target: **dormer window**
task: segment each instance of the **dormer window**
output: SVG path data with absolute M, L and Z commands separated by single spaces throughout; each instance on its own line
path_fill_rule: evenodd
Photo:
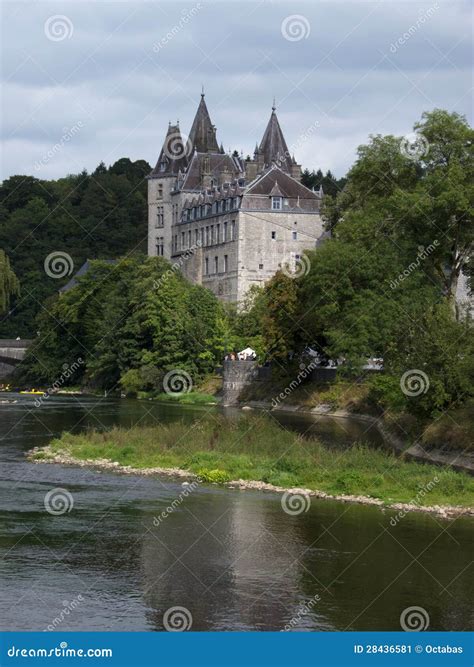
M 272 210 L 281 210 L 282 208 L 282 197 L 276 196 L 274 196 L 270 199 L 272 199 Z

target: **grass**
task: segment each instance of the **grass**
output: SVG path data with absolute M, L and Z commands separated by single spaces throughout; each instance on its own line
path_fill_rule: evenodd
M 302 407 L 312 408 L 319 404 L 329 404 L 333 410 L 345 410 L 350 412 L 369 413 L 374 411 L 367 401 L 369 389 L 367 384 L 339 380 L 331 384 L 307 381 L 300 384 L 287 395 L 284 399 L 279 401 L 281 406 L 290 405 L 298 405 Z M 278 397 L 280 393 L 285 391 L 293 378 L 287 378 L 258 382 L 244 389 L 239 399 L 242 402 L 257 400 L 271 401 L 272 397 Z
M 448 411 L 439 418 L 434 420 L 425 430 L 422 437 L 423 445 L 429 448 L 434 447 L 449 450 L 470 451 L 474 451 L 474 400 L 470 400 L 461 408 L 454 409 Z
M 403 460 L 381 450 L 377 450 L 358 444 L 344 451 L 330 449 L 313 439 L 305 439 L 281 427 L 269 417 L 247 415 L 232 419 L 217 416 L 192 423 L 175 422 L 154 427 L 135 427 L 128 430 L 115 428 L 107 432 L 92 431 L 76 435 L 66 433 L 51 443 L 50 448 L 55 453 L 66 452 L 78 459 L 109 459 L 138 469 L 153 467 L 178 467 L 199 474 L 210 481 L 220 481 L 240 479 L 261 481 L 288 488 L 301 487 L 324 491 L 331 494 L 369 495 L 387 502 L 418 502 L 425 505 L 456 505 L 469 506 L 474 504 L 474 480 L 466 474 L 443 468 Z M 420 493 L 429 483 L 431 490 L 420 498 Z
M 184 404 L 217 404 L 216 396 L 205 393 L 196 391 L 192 391 L 188 393 L 176 394 L 161 393 L 154 396 L 155 400 Z

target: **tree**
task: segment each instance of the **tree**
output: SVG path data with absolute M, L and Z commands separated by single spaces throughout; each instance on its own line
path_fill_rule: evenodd
M 10 302 L 10 297 L 19 293 L 19 283 L 15 275 L 10 266 L 9 260 L 4 251 L 0 249 L 0 314 L 4 313 L 8 310 Z

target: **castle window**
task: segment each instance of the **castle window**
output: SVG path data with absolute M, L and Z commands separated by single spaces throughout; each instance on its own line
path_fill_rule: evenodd
M 297 233 L 298 232 L 294 231 L 292 233 L 292 238 L 293 240 L 297 240 Z
M 235 221 L 231 221 L 230 238 L 231 241 L 235 240 L 235 235 L 236 225 Z
M 224 272 L 227 273 L 228 271 L 228 255 L 224 255 Z
M 218 258 L 217 255 L 214 259 L 214 271 L 216 275 L 218 272 Z
M 210 228 L 210 241 L 211 245 L 214 244 L 214 225 L 211 225 Z
M 163 256 L 164 252 L 164 250 L 163 237 L 157 237 L 156 242 L 156 252 L 157 256 Z
M 271 239 L 274 240 L 276 239 L 276 233 L 277 232 L 273 231 L 271 233 Z
M 272 197 L 272 210 L 281 210 L 282 206 L 282 198 L 280 197 L 274 197 L 276 196 Z
M 228 238 L 228 221 L 224 222 L 224 236 L 223 241 L 226 242 L 227 242 Z
M 185 232 L 181 232 L 181 249 L 184 249 L 185 245 Z
M 225 200 L 222 200 L 220 203 L 220 211 L 223 212 L 225 211 Z
M 263 270 L 264 266 L 261 262 L 259 265 L 259 270 Z
M 205 243 L 206 246 L 209 245 L 209 228 L 210 227 L 206 226 L 205 237 L 206 238 Z
M 209 260 L 206 256 L 205 261 L 205 275 L 209 275 Z
M 157 187 L 157 195 L 158 199 L 161 199 L 163 196 L 163 186 L 160 182 Z
M 161 172 L 167 171 L 166 170 L 167 165 L 166 161 L 162 161 L 159 168 Z
M 213 213 L 217 213 L 218 211 L 218 202 L 214 202 L 212 206 L 212 211 Z
M 220 224 L 217 224 L 216 229 L 216 243 L 220 243 Z
M 199 231 L 197 228 L 195 231 L 195 245 L 197 246 L 199 243 Z
M 205 231 L 204 227 L 202 228 L 201 229 L 201 245 L 204 246 L 205 246 Z
M 192 208 L 190 210 L 190 218 L 192 221 L 195 217 L 195 210 L 196 209 Z
M 233 209 L 237 209 L 238 207 L 238 198 L 234 198 L 233 201 Z
M 188 248 L 190 248 L 192 243 L 192 233 L 190 229 L 188 232 Z

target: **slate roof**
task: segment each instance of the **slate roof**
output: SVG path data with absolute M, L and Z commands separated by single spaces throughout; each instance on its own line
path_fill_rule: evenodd
M 282 196 L 290 199 L 311 200 L 315 200 L 319 201 L 321 198 L 318 193 L 314 192 L 305 186 L 278 167 L 274 166 L 262 175 L 256 178 L 253 182 L 249 184 L 244 195 L 262 195 L 273 196 L 271 195 L 279 190 L 278 196 Z
M 201 180 L 204 169 L 215 181 L 216 185 L 220 183 L 222 179 L 222 172 L 227 170 L 229 174 L 229 182 L 238 177 L 242 172 L 242 168 L 240 164 L 239 159 L 227 154 L 215 153 L 202 153 L 196 152 L 192 157 L 190 163 L 184 176 L 184 180 L 180 184 L 180 189 L 187 190 L 191 190 L 202 189 L 201 184 Z
M 176 175 L 185 169 L 188 163 L 188 156 L 190 152 L 190 145 L 188 141 L 185 146 L 180 130 L 179 125 L 173 125 L 169 124 L 167 133 L 157 162 L 150 175 L 153 176 L 171 176 Z M 165 165 L 164 169 L 161 168 L 161 164 Z
M 293 163 L 282 131 L 276 113 L 275 106 L 273 106 L 271 116 L 258 149 L 258 154 L 263 155 L 265 168 L 269 168 L 275 163 L 284 171 L 291 173 L 291 167 Z
M 58 290 L 61 294 L 68 291 L 76 286 L 79 278 L 87 273 L 91 267 L 91 260 L 86 260 L 83 264 L 69 281 L 62 287 Z M 103 260 L 99 260 L 111 264 L 115 264 L 119 261 L 116 259 L 107 259 Z
M 192 125 L 189 137 L 193 150 L 202 153 L 220 153 L 221 151 L 217 143 L 216 134 L 216 128 L 212 123 L 210 117 L 204 98 L 204 93 L 202 93 L 200 103 Z

